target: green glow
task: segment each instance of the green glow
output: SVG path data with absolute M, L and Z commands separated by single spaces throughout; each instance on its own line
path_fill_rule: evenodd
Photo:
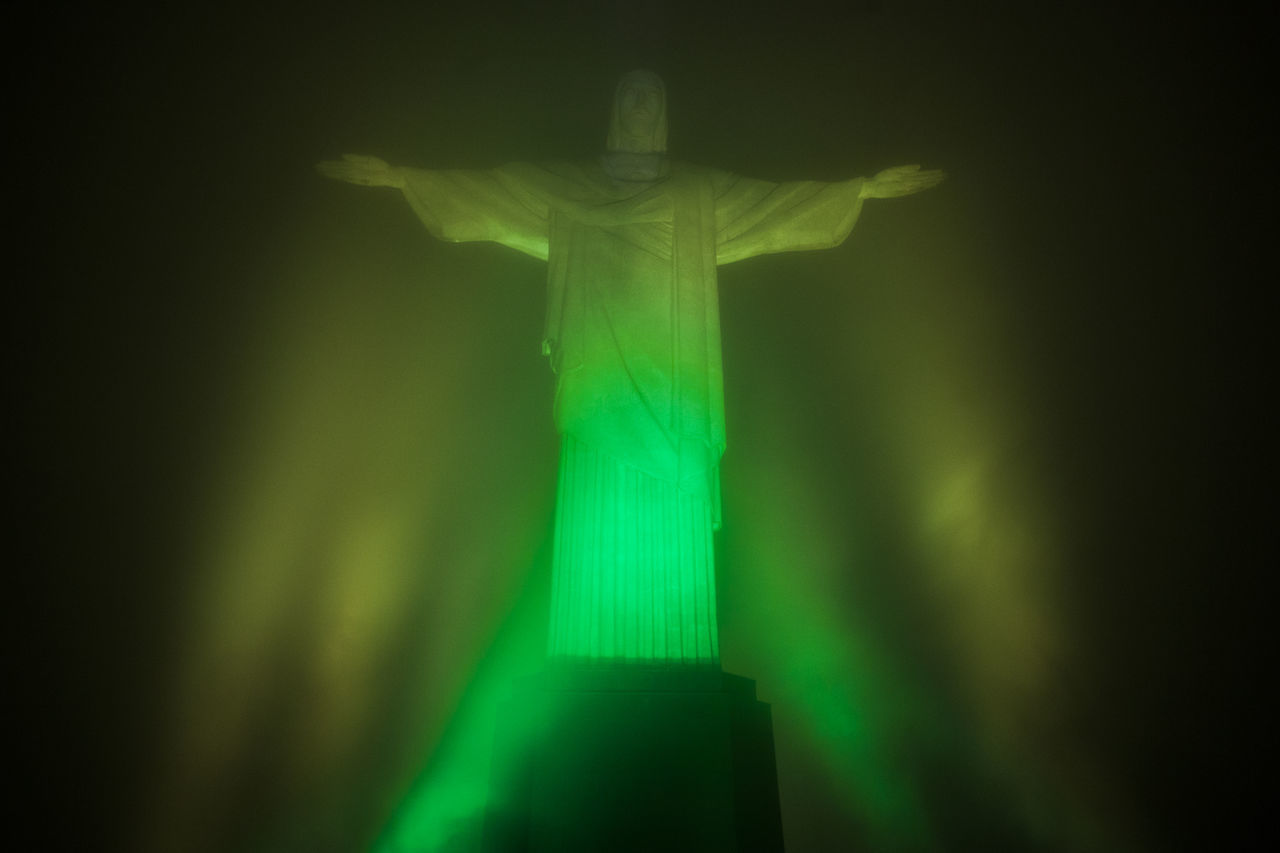
M 554 658 L 641 661 L 668 660 L 706 665 L 717 664 L 719 656 L 713 569 L 712 520 L 708 504 L 655 477 L 627 468 L 567 436 L 562 451 L 550 627 L 547 653 Z
M 458 33 L 438 28 L 429 14 L 386 35 L 430 29 L 451 52 L 437 61 L 419 36 L 351 41 L 348 54 L 322 63 L 346 87 L 352 58 L 364 70 L 334 99 L 323 74 L 299 88 L 291 75 L 350 38 L 349 27 L 329 23 L 325 39 L 289 39 L 289 62 L 263 33 L 263 74 L 233 77 L 189 138 L 157 108 L 155 127 L 174 130 L 169 160 L 196 163 L 202 134 L 208 175 L 229 174 L 253 241 L 218 227 L 187 243 L 224 262 L 208 281 L 174 255 L 173 285 L 215 288 L 258 328 L 227 311 L 243 361 L 216 367 L 222 386 L 207 389 L 210 466 L 203 503 L 175 508 L 200 534 L 174 569 L 172 654 L 170 727 L 156 736 L 155 792 L 139 822 L 162 827 L 145 850 L 326 849 L 335 842 L 267 844 L 337 815 L 372 834 L 396 811 L 387 838 L 448 850 L 474 819 L 488 767 L 493 702 L 544 650 L 558 442 L 546 422 L 552 384 L 535 352 L 545 300 L 543 261 L 493 246 L 442 246 L 427 238 L 396 193 L 301 181 L 285 164 L 355 118 L 354 139 L 374 139 L 427 165 L 458 136 L 516 137 L 541 123 L 578 120 L 590 62 L 577 58 L 598 24 L 529 15 L 515 23 L 477 19 Z M 1034 84 L 1001 86 L 1003 63 L 892 14 L 858 21 L 868 49 L 840 54 L 835 37 L 810 41 L 802 27 L 712 26 L 723 47 L 707 52 L 692 33 L 671 44 L 691 48 L 678 66 L 704 106 L 671 139 L 715 142 L 726 121 L 763 133 L 732 153 L 743 167 L 754 162 L 749 145 L 794 151 L 794 159 L 761 159 L 782 176 L 840 175 L 903 143 L 966 168 L 948 192 L 873 207 L 839 251 L 749 260 L 720 270 L 729 387 L 724 530 L 717 534 L 718 625 L 725 668 L 756 676 L 779 721 L 785 808 L 829 827 L 850 814 L 889 850 L 938 837 L 939 790 L 923 790 L 909 758 L 934 749 L 959 788 L 991 772 L 1061 837 L 1087 813 L 1115 827 L 1141 811 L 1123 799 L 1130 781 L 1104 745 L 1081 743 L 1071 716 L 1105 709 L 1084 639 L 1094 615 L 1057 586 L 1075 572 L 1051 519 L 1073 511 L 1053 462 L 1046 404 L 1067 405 L 1073 395 L 1035 387 L 1061 371 L 1024 341 L 1043 332 L 1014 327 L 1045 320 L 1016 295 L 1078 285 L 1057 261 L 1092 230 L 1035 193 L 1065 182 L 1021 180 L 1084 139 L 1105 144 L 1106 130 L 1062 134 L 1060 109 L 1024 110 Z M 515 60 L 528 61 L 531 81 L 570 85 L 543 100 L 507 83 Z M 788 92 L 802 93 L 776 122 L 741 122 Z M 880 480 L 841 461 L 874 447 Z M 304 121 L 235 122 L 237 106 L 259 116 L 298 114 Z M 127 196 L 161 198 L 131 174 Z M 538 599 L 517 605 L 527 573 Z M 1027 235 L 1011 219 L 1044 214 Z M 107 238 L 138 228 L 123 214 Z M 754 67 L 741 89 L 729 67 Z M 1045 849 L 1102 849 L 1059 840 Z

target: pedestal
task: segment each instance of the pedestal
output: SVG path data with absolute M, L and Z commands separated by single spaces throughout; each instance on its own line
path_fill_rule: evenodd
M 499 710 L 492 792 L 486 820 L 485 849 L 494 853 L 573 853 L 577 851 L 767 851 L 777 853 L 783 850 L 770 707 L 756 699 L 754 681 L 712 669 L 586 665 L 553 667 L 520 683 Z

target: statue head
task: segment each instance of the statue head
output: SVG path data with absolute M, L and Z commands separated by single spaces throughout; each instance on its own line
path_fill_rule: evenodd
M 667 140 L 667 122 L 664 84 L 658 74 L 645 70 L 635 70 L 623 75 L 616 88 L 607 145 L 609 152 L 658 153 L 665 152 Z

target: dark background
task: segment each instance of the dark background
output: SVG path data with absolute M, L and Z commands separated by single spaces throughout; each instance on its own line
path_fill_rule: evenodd
M 16 26 L 9 81 L 16 96 L 16 264 L 10 313 L 22 409 L 35 435 L 13 445 L 19 502 L 39 515 L 17 533 L 34 551 L 16 568 L 21 616 L 13 648 L 42 686 L 25 692 L 35 720 L 22 736 L 36 761 L 29 785 L 56 822 L 40 825 L 59 840 L 84 831 L 90 849 L 131 849 L 152 814 L 148 797 L 175 668 L 183 598 L 199 568 L 191 553 L 221 449 L 263 313 L 306 293 L 264 292 L 282 233 L 317 244 L 353 224 L 367 264 L 403 250 L 433 263 L 413 220 L 384 197 L 343 195 L 314 177 L 312 162 L 346 151 L 377 153 L 393 162 L 462 167 L 594 154 L 615 75 L 637 65 L 663 73 L 671 96 L 671 148 L 682 158 L 771 179 L 836 179 L 905 161 L 945 167 L 952 176 L 924 210 L 880 212 L 882 235 L 966 217 L 1000 272 L 985 296 L 1000 302 L 1029 395 L 1023 400 L 1063 535 L 1064 596 L 1082 666 L 1071 673 L 1072 732 L 1100 753 L 1131 806 L 1121 847 L 1192 850 L 1250 820 L 1263 764 L 1255 739 L 1264 681 L 1260 533 L 1248 510 L 1250 490 L 1270 491 L 1251 435 L 1266 389 L 1259 316 L 1265 268 L 1253 265 L 1252 204 L 1270 194 L 1259 134 L 1262 29 L 1219 10 L 1190 13 L 1154 6 L 974 9 L 936 2 L 819 4 L 640 2 L 389 7 L 322 6 L 275 9 L 101 7 Z M 759 295 L 725 302 L 726 362 L 749 349 L 752 324 L 803 360 L 804 323 L 777 315 L 784 304 Z M 509 340 L 481 372 L 530 347 L 541 317 L 537 266 L 465 254 L 483 280 L 510 274 L 534 282 L 512 303 Z M 248 849 L 273 832 L 271 783 L 257 779 L 256 801 L 202 828 L 207 849 Z M 1019 836 L 994 817 L 952 818 L 942 846 L 988 850 Z M 326 815 L 333 850 L 366 845 L 387 815 L 366 801 L 347 816 Z M 815 805 L 793 833 L 816 849 L 842 849 L 849 820 Z M 403 762 L 360 780 L 392 801 L 404 785 Z M 551 388 L 528 356 L 530 387 L 516 394 L 534 412 Z M 750 387 L 729 387 L 730 416 L 752 417 Z M 545 421 L 527 439 L 554 458 L 554 439 Z M 492 314 L 492 294 L 452 316 Z M 812 803 L 832 803 L 814 775 Z

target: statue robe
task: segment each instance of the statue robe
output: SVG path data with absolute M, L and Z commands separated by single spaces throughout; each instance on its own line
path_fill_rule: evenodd
M 549 654 L 554 658 L 719 665 L 712 532 L 720 523 L 718 462 L 726 448 L 716 266 L 760 254 L 835 247 L 847 237 L 860 211 L 860 181 L 771 183 L 678 162 L 655 181 L 617 181 L 598 163 L 533 165 L 516 162 L 490 171 L 406 170 L 405 196 L 428 230 L 443 241 L 495 241 L 548 262 L 548 307 L 543 346 L 557 377 L 554 417 L 563 439 L 557 509 Z

